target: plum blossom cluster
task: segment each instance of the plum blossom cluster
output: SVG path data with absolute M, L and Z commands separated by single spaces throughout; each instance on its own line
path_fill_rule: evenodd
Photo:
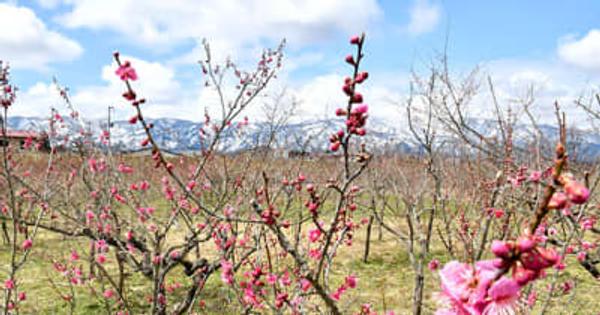
M 355 275 L 350 275 L 345 278 L 345 280 L 343 284 L 339 286 L 337 290 L 331 294 L 332 299 L 339 301 L 341 297 L 341 295 L 349 289 L 353 289 L 356 288 L 357 284 L 357 279 Z
M 347 146 L 348 137 L 353 134 L 358 136 L 362 136 L 366 135 L 366 131 L 365 127 L 368 115 L 368 105 L 363 104 L 363 95 L 357 91 L 358 85 L 363 83 L 368 77 L 368 72 L 360 72 L 359 68 L 363 55 L 364 33 L 360 36 L 354 36 L 350 39 L 350 43 L 357 46 L 357 52 L 356 57 L 351 54 L 346 57 L 346 62 L 352 66 L 354 70 L 352 77 L 346 77 L 344 81 L 343 90 L 349 99 L 346 108 L 340 108 L 336 109 L 336 116 L 341 117 L 345 117 L 346 130 L 341 129 L 337 132 L 331 135 L 329 139 L 330 143 L 330 150 L 335 152 L 339 150 L 340 146 Z
M 573 174 L 561 172 L 565 168 L 567 156 L 562 142 L 558 144 L 556 152 L 557 157 L 555 166 L 549 170 L 545 176 L 541 173 L 530 176 L 530 181 L 538 183 L 544 177 L 551 177 L 551 182 L 546 184 L 544 198 L 535 212 L 528 229 L 514 241 L 494 240 L 491 245 L 491 250 L 496 259 L 478 261 L 473 265 L 454 261 L 447 263 L 439 273 L 442 290 L 440 294 L 445 306 L 437 311 L 437 315 L 464 314 L 515 314 L 522 288 L 532 282 L 545 276 L 545 270 L 553 266 L 559 270 L 565 268 L 560 254 L 547 243 L 547 235 L 552 233 L 543 219 L 552 209 L 563 210 L 571 206 L 584 204 L 588 201 L 590 194 L 589 189 L 574 179 Z M 519 187 L 527 178 L 523 169 L 509 182 L 515 187 Z M 584 254 L 578 254 L 578 259 L 585 259 Z M 530 296 L 531 304 L 535 298 Z
M 562 209 L 569 208 L 571 204 L 577 205 L 584 204 L 589 199 L 590 193 L 589 189 L 584 185 L 580 183 L 575 180 L 572 174 L 563 174 L 559 180 L 563 187 L 563 191 L 559 191 L 554 193 L 550 202 L 548 206 L 551 209 Z
M 502 241 L 496 240 L 492 242 L 491 250 L 497 259 L 479 261 L 472 265 L 455 261 L 447 263 L 440 272 L 442 291 L 440 295 L 447 307 L 435 313 L 441 315 L 458 314 L 509 314 L 514 313 L 522 288 L 531 282 L 545 276 L 545 269 L 558 265 L 561 259 L 559 254 L 552 248 L 540 247 L 539 237 L 533 236 L 523 236 L 514 241 Z M 510 272 L 510 276 L 504 275 Z
M 9 107 L 15 102 L 17 88 L 10 84 L 9 78 L 10 74 L 10 68 L 8 64 L 0 60 L 0 87 L 1 91 L 0 98 L 0 105 L 5 108 Z
M 505 277 L 498 278 L 499 270 L 494 260 L 477 261 L 474 265 L 452 261 L 446 264 L 440 273 L 442 291 L 439 296 L 445 307 L 437 311 L 435 315 L 454 315 L 458 314 L 462 315 L 483 314 L 512 314 L 518 300 L 520 286 L 515 280 Z

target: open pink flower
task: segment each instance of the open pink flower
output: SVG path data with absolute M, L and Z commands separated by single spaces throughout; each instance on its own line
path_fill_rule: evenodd
M 478 261 L 474 266 L 456 261 L 452 261 L 446 264 L 439 273 L 440 274 L 442 290 L 441 297 L 448 301 L 451 307 L 443 311 L 451 312 L 445 314 L 480 314 L 487 305 L 489 301 L 487 294 L 487 290 L 491 286 L 498 271 L 493 260 Z
M 122 65 L 119 66 L 115 73 L 119 76 L 121 80 L 126 81 L 124 80 L 129 80 L 136 81 L 138 77 L 136 72 L 129 61 L 125 61 Z
M 113 297 L 114 295 L 114 291 L 110 289 L 108 289 L 104 291 L 103 296 L 107 299 L 109 299 Z
M 230 262 L 226 260 L 222 260 L 221 263 L 221 267 L 222 271 L 221 276 L 221 280 L 225 283 L 230 285 L 233 284 L 233 263 Z
M 6 289 L 10 290 L 14 289 L 15 285 L 15 284 L 14 280 L 10 279 L 7 279 L 4 283 L 5 290 Z
M 345 285 L 350 288 L 355 288 L 357 284 L 357 277 L 353 274 L 348 276 L 345 279 Z
M 321 235 L 321 231 L 317 228 L 316 228 L 309 231 L 309 235 L 308 235 L 310 242 L 314 242 L 318 241 Z
M 516 305 L 519 298 L 520 287 L 516 281 L 505 277 L 502 277 L 492 285 L 488 291 L 488 294 L 491 299 L 491 301 L 485 308 L 482 314 L 485 315 L 508 314 L 514 314 Z
M 530 175 L 528 179 L 529 179 L 529 181 L 537 183 L 538 182 L 541 180 L 543 173 L 539 171 L 533 171 Z
M 300 285 L 301 289 L 303 292 L 307 292 L 310 289 L 311 285 L 310 281 L 304 278 L 300 280 Z

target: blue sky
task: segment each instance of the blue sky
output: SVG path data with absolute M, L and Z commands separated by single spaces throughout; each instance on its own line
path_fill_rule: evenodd
M 410 70 L 421 71 L 443 49 L 447 38 L 451 65 L 458 74 L 479 65 L 497 82 L 500 95 L 508 100 L 521 93 L 527 84 L 535 84 L 539 111 L 544 112 L 555 98 L 570 104 L 579 95 L 597 87 L 600 79 L 600 2 L 591 0 L 571 1 L 477 1 L 473 0 L 457 1 L 413 0 L 402 1 L 350 0 L 248 0 L 240 1 L 218 0 L 32 0 L 0 2 L 0 59 L 7 60 L 13 65 L 12 79 L 20 88 L 19 101 L 11 110 L 13 115 L 46 115 L 50 105 L 62 108 L 50 81 L 54 75 L 70 88 L 76 105 L 85 117 L 98 118 L 108 105 L 116 105 L 119 118 L 126 118 L 130 111 L 119 97 L 120 86 L 113 74 L 112 53 L 116 48 L 133 61 L 140 73 L 139 89 L 150 99 L 146 111 L 151 116 L 165 116 L 200 120 L 205 107 L 210 109 L 215 100 L 210 91 L 202 88 L 202 78 L 195 61 L 203 58 L 200 40 L 207 37 L 218 56 L 230 56 L 244 66 L 254 59 L 263 47 L 272 47 L 284 36 L 288 41 L 284 71 L 271 90 L 283 90 L 300 102 L 298 116 L 321 116 L 341 101 L 340 80 L 348 71 L 342 59 L 349 52 L 348 37 L 360 31 L 367 32 L 367 56 L 364 66 L 372 75 L 364 94 L 376 114 L 386 118 L 398 114 L 397 107 L 406 96 Z M 249 114 L 259 119 L 261 113 L 258 105 Z

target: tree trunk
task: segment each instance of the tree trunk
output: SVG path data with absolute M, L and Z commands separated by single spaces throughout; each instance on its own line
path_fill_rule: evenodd
M 363 262 L 366 263 L 368 262 L 368 258 L 370 247 L 370 243 L 372 226 L 374 218 L 373 214 L 372 216 L 371 214 L 368 224 L 366 234 L 365 248 L 364 253 Z
M 424 262 L 420 261 L 417 268 L 415 278 L 415 285 L 413 293 L 413 304 L 412 308 L 413 312 L 413 315 L 420 315 L 422 311 L 423 296 L 424 282 L 423 267 L 423 263 Z

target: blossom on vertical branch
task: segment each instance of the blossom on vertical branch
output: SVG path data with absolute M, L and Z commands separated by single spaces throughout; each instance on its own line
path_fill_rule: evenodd
M 561 137 L 555 151 L 555 163 L 552 169 L 552 175 L 545 184 L 545 190 L 538 207 L 531 218 L 529 227 L 515 240 L 494 240 L 491 244 L 491 251 L 496 259 L 477 261 L 474 265 L 452 261 L 448 263 L 439 271 L 441 286 L 442 307 L 435 314 L 516 314 L 522 289 L 529 284 L 543 277 L 546 269 L 553 267 L 560 269 L 562 257 L 551 245 L 543 234 L 547 227 L 543 220 L 554 211 L 560 211 L 567 208 L 572 204 L 580 205 L 588 201 L 590 193 L 587 187 L 574 179 L 573 175 L 565 172 L 568 156 L 565 149 L 566 135 L 564 119 L 559 119 Z M 539 184 L 541 176 L 536 175 L 534 182 Z

